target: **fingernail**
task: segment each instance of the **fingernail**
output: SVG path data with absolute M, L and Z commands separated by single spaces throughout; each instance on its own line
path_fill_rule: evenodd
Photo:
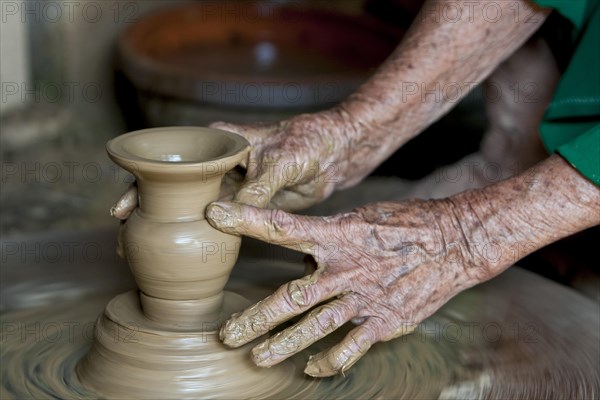
M 323 376 L 322 373 L 321 369 L 318 363 L 318 359 L 314 359 L 316 358 L 314 356 L 310 356 L 308 361 L 304 370 L 304 373 L 310 376 L 315 377 L 319 377 Z
M 236 319 L 237 313 L 232 315 L 232 318 L 225 322 L 221 328 L 219 332 L 219 338 L 222 343 L 230 347 L 238 347 L 242 345 L 240 342 L 240 337 L 242 337 L 241 328 Z
M 263 208 L 267 206 L 269 202 L 270 195 L 266 193 L 262 193 L 261 191 L 264 191 L 264 186 L 258 183 L 254 185 L 240 191 L 235 195 L 234 199 L 236 202 L 248 205 L 259 208 Z
M 215 203 L 210 204 L 207 208 L 206 215 L 209 221 L 219 228 L 234 228 L 238 226 L 241 219 L 241 209 L 239 205 L 228 203 Z
M 269 347 L 269 343 L 270 342 L 266 341 L 254 347 L 251 352 L 254 363 L 258 366 L 266 366 L 265 362 L 271 359 L 271 353 Z

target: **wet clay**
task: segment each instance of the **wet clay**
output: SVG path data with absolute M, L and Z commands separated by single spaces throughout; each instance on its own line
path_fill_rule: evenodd
M 300 391 L 299 382 L 293 382 L 294 366 L 290 363 L 274 370 L 261 369 L 254 366 L 248 356 L 249 348 L 229 350 L 218 339 L 217 332 L 219 324 L 206 322 L 199 330 L 181 329 L 166 330 L 161 324 L 148 319 L 143 315 L 137 291 L 130 291 L 114 298 L 107 306 L 104 313 L 96 323 L 95 340 L 91 350 L 77 367 L 77 372 L 87 387 L 104 396 L 111 398 L 133 397 L 140 398 L 167 398 L 187 396 L 203 398 L 240 398 L 265 396 L 274 390 L 296 392 Z M 226 291 L 223 304 L 223 317 L 249 304 L 243 297 Z
M 325 379 L 311 379 L 301 372 L 309 357 L 335 345 L 352 327 L 348 325 L 270 370 L 255 367 L 249 359 L 251 344 L 235 350 L 227 349 L 217 339 L 217 329 L 230 313 L 244 309 L 267 293 L 248 299 L 223 290 L 240 249 L 230 245 L 240 239 L 226 234 L 221 238 L 204 225 L 203 210 L 207 203 L 199 205 L 191 199 L 194 195 L 209 202 L 217 196 L 220 176 L 239 161 L 240 142 L 199 141 L 193 128 L 169 128 L 174 137 L 164 140 L 165 130 L 152 130 L 130 135 L 110 157 L 135 174 L 139 187 L 139 206 L 124 226 L 123 235 L 126 257 L 140 289 L 121 294 L 111 299 L 94 325 L 93 320 L 111 296 L 99 296 L 2 315 L 2 398 L 77 398 L 81 397 L 140 398 L 479 398 L 483 397 L 578 398 L 596 397 L 600 386 L 597 372 L 599 319 L 596 306 L 557 286 L 544 285 L 523 274 L 511 280 L 498 278 L 490 285 L 474 288 L 456 297 L 448 306 L 423 323 L 418 331 L 387 343 L 368 344 L 369 352 L 343 375 Z M 235 286 L 238 293 L 251 294 L 262 284 L 268 293 L 276 288 L 270 278 L 281 271 L 281 264 L 261 262 Z M 208 164 L 206 160 L 218 165 L 225 158 L 222 169 Z M 193 155 L 206 150 L 199 162 Z
M 338 342 L 348 330 L 342 329 L 289 359 L 287 366 L 278 365 L 269 369 L 255 369 L 266 379 L 282 368 L 287 384 L 276 383 L 258 398 L 382 398 L 382 399 L 426 398 L 426 399 L 477 399 L 477 398 L 596 398 L 599 394 L 600 376 L 597 374 L 598 347 L 600 319 L 595 303 L 563 287 L 517 269 L 511 270 L 488 283 L 461 293 L 415 331 L 391 342 L 375 344 L 346 374 L 325 379 L 313 379 L 301 373 L 309 355 L 318 353 Z M 81 299 L 53 303 L 1 315 L 3 330 L 0 399 L 26 399 L 26 398 L 99 398 L 101 393 L 82 386 L 74 369 L 82 357 L 92 348 L 94 320 L 116 293 L 107 290 Z M 294 279 L 301 273 L 301 266 L 262 258 L 249 263 L 247 259 L 240 262 L 228 287 L 248 295 L 252 303 L 271 293 L 283 281 Z M 245 394 L 258 391 L 250 384 L 242 391 L 237 379 L 244 379 L 238 365 L 233 365 L 227 379 L 219 371 L 210 371 L 225 380 L 217 380 L 234 396 L 214 391 L 214 396 L 200 394 L 216 389 L 203 389 L 202 385 L 211 385 L 211 380 L 200 377 L 188 389 L 174 388 L 180 391 L 165 394 L 162 391 L 149 394 L 143 385 L 121 398 L 246 398 L 251 396 Z M 244 356 L 238 359 L 221 347 L 213 353 L 216 358 L 225 354 L 238 360 L 248 358 L 248 350 L 244 348 Z M 119 334 L 111 338 L 122 343 L 136 339 Z M 177 345 L 186 348 L 186 342 L 183 339 Z
M 116 309 L 138 298 L 133 291 L 115 297 L 95 325 L 104 331 L 103 339 L 94 338 L 92 330 L 94 318 L 112 296 L 103 295 L 55 306 L 47 306 L 5 315 L 3 321 L 18 321 L 19 330 L 8 336 L 3 347 L 3 363 L 11 366 L 3 370 L 1 398 L 5 399 L 42 398 L 126 398 L 144 398 L 299 398 L 436 398 L 445 386 L 451 386 L 456 379 L 469 382 L 480 375 L 480 371 L 471 371 L 461 364 L 461 354 L 471 351 L 462 344 L 436 343 L 416 336 L 390 343 L 375 345 L 361 361 L 343 376 L 317 380 L 302 373 L 309 353 L 298 354 L 284 363 L 268 369 L 252 366 L 249 356 L 251 345 L 234 350 L 225 348 L 219 343 L 215 332 L 198 334 L 179 332 L 166 334 L 138 313 L 127 312 L 124 316 L 133 322 L 147 324 L 134 333 L 131 329 L 133 324 L 119 325 L 112 322 L 108 316 Z M 53 323 L 63 326 L 66 321 L 76 321 L 70 334 L 65 331 L 55 339 L 41 340 L 33 334 L 32 326 Z M 97 375 L 98 387 L 91 388 L 89 384 L 82 385 L 75 372 L 76 365 L 83 356 L 79 369 L 86 369 L 85 373 Z M 118 363 L 138 350 L 144 350 L 140 360 L 151 365 L 129 365 L 125 370 Z M 115 364 L 107 362 L 99 369 L 85 357 L 91 346 L 97 357 L 111 357 Z M 323 350 L 344 336 L 342 332 L 310 347 L 310 353 Z M 175 384 L 164 386 L 165 376 L 186 378 L 188 383 L 185 387 Z M 107 343 L 120 353 L 108 355 Z M 220 358 L 226 359 L 227 369 L 221 368 Z M 236 304 L 239 298 L 234 295 L 231 303 Z M 112 385 L 100 383 L 108 379 Z M 260 288 L 247 286 L 250 291 Z M 116 374 L 123 374 L 118 380 Z
M 294 368 L 289 363 L 270 373 L 255 367 L 247 356 L 248 349 L 229 351 L 219 342 L 216 332 L 228 316 L 251 304 L 240 296 L 223 290 L 238 256 L 241 238 L 213 229 L 205 219 L 206 206 L 218 198 L 222 177 L 248 155 L 249 143 L 240 136 L 222 130 L 203 128 L 161 128 L 132 132 L 108 142 L 107 150 L 111 159 L 135 176 L 138 186 L 138 206 L 125 222 L 120 233 L 120 250 L 125 256 L 140 290 L 124 293 L 111 300 L 96 323 L 92 348 L 75 370 L 84 386 L 106 397 L 181 397 L 183 393 L 191 393 L 195 397 L 222 397 L 234 398 L 262 396 L 276 388 L 281 391 L 289 385 Z
M 113 161 L 136 177 L 138 188 L 138 206 L 123 225 L 121 236 L 121 246 L 141 293 L 141 306 L 146 317 L 163 325 L 198 329 L 206 322 L 212 322 L 221 309 L 223 298 L 222 292 L 238 256 L 241 238 L 220 232 L 209 225 L 204 216 L 206 205 L 218 198 L 221 181 L 224 175 L 247 157 L 249 143 L 239 135 L 217 129 L 186 127 L 148 129 L 129 133 L 111 140 L 107 145 L 108 154 Z

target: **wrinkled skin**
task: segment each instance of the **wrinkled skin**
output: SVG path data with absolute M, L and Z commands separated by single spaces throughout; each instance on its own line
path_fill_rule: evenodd
M 245 182 L 238 177 L 226 181 L 226 193 L 236 192 L 235 200 L 251 205 L 293 211 L 303 209 L 328 197 L 332 192 L 358 183 L 401 146 L 442 116 L 477 84 L 482 82 L 526 41 L 544 21 L 548 11 L 533 6 L 526 0 L 511 2 L 494 2 L 494 7 L 501 6 L 501 19 L 492 23 L 483 18 L 485 3 L 467 2 L 462 13 L 474 16 L 449 23 L 435 11 L 436 1 L 428 1 L 399 46 L 373 77 L 342 103 L 329 110 L 312 114 L 306 114 L 273 124 L 240 125 L 218 122 L 210 126 L 232 131 L 244 136 L 253 146 L 248 159 L 243 165 L 247 170 Z M 502 86 L 501 100 L 488 104 L 492 141 L 506 141 L 514 143 L 499 153 L 490 151 L 494 162 L 506 153 L 522 147 L 523 139 L 512 139 L 515 125 L 524 127 L 539 147 L 536 131 L 528 128 L 537 124 L 554 86 L 557 78 L 548 73 L 539 74 L 539 70 L 549 63 L 548 54 L 542 61 L 522 72 L 541 51 L 534 56 L 524 57 L 523 51 L 514 55 L 518 61 L 502 66 L 491 78 Z M 539 77 L 546 78 L 537 85 L 544 90 L 534 102 L 513 104 L 514 92 L 509 86 L 517 83 L 518 90 Z M 120 219 L 126 219 L 136 203 L 124 200 L 113 207 L 113 215 Z M 457 87 L 457 82 L 461 92 L 457 97 L 443 88 Z M 445 95 L 426 95 L 426 90 L 442 88 L 436 91 Z M 135 199 L 135 187 L 122 197 Z M 414 195 L 429 195 L 430 185 Z M 515 10 L 519 10 L 519 18 L 515 23 Z M 485 160 L 490 160 L 489 151 L 485 151 Z M 477 186 L 487 183 L 478 178 Z
M 224 191 L 236 201 L 213 203 L 207 210 L 207 218 L 215 228 L 231 233 L 249 236 L 311 254 L 317 267 L 305 277 L 282 286 L 273 295 L 235 316 L 223 326 L 221 337 L 226 345 L 238 346 L 251 341 L 294 316 L 309 311 L 300 322 L 256 346 L 251 353 L 259 366 L 270 366 L 286 359 L 350 320 L 359 324 L 342 342 L 323 353 L 312 356 L 304 372 L 313 376 L 327 376 L 346 371 L 375 343 L 406 334 L 458 292 L 495 276 L 520 258 L 553 241 L 599 223 L 600 191 L 558 156 L 553 156 L 515 177 L 476 190 L 460 191 L 490 184 L 483 179 L 435 188 L 429 178 L 414 194 L 425 197 L 453 196 L 438 200 L 420 200 L 371 204 L 350 213 L 326 217 L 307 217 L 288 214 L 281 210 L 299 210 L 322 200 L 336 190 L 346 188 L 360 181 L 397 149 L 449 110 L 468 90 L 450 98 L 410 93 L 414 88 L 444 86 L 468 82 L 471 88 L 491 75 L 506 90 L 499 102 L 487 105 L 491 124 L 477 160 L 484 162 L 518 162 L 529 167 L 542 159 L 536 128 L 558 78 L 554 63 L 548 63 L 549 53 L 538 39 L 521 48 L 550 12 L 523 0 L 494 3 L 501 8 L 502 18 L 492 23 L 481 18 L 486 2 L 465 2 L 463 14 L 474 16 L 450 22 L 430 11 L 438 3 L 429 0 L 398 48 L 367 83 L 340 105 L 324 112 L 303 115 L 275 124 L 247 126 L 219 123 L 212 126 L 240 133 L 254 146 L 246 163 L 247 177 L 229 179 Z M 537 82 L 542 90 L 535 102 L 518 104 L 511 99 L 515 92 L 506 89 L 515 83 Z M 113 215 L 124 220 L 135 206 L 135 189 L 131 189 L 114 208 Z M 493 245 L 497 258 L 482 250 Z M 515 19 L 515 6 L 521 11 Z
M 548 156 L 539 137 L 539 125 L 547 106 L 551 99 L 560 76 L 555 60 L 546 42 L 541 37 L 533 37 L 497 68 L 483 84 L 489 94 L 499 90 L 508 95 L 498 97 L 484 96 L 488 124 L 479 150 L 452 164 L 435 171 L 415 184 L 407 195 L 414 198 L 444 198 L 466 190 L 486 186 L 523 171 L 544 159 Z M 443 179 L 443 177 L 457 177 L 460 172 L 460 179 Z
M 221 339 L 226 345 L 237 347 L 251 341 L 291 318 L 311 310 L 301 321 L 257 345 L 252 351 L 253 360 L 258 366 L 269 367 L 304 349 L 350 320 L 361 323 L 337 345 L 310 358 L 305 370 L 308 375 L 322 377 L 342 373 L 353 365 L 376 342 L 389 340 L 408 333 L 457 293 L 498 274 L 522 257 L 558 239 L 600 223 L 600 189 L 580 175 L 559 156 L 553 156 L 521 175 L 485 188 L 462 193 L 443 200 L 418 200 L 371 204 L 348 213 L 327 217 L 298 216 L 278 210 L 265 210 L 237 203 L 212 203 L 207 210 L 208 221 L 216 228 L 229 233 L 245 235 L 312 255 L 317 264 L 316 272 L 282 286 L 272 295 L 231 318 L 221 329 Z
M 294 210 L 306 208 L 326 198 L 346 180 L 345 164 L 342 157 L 349 152 L 348 141 L 344 139 L 348 133 L 341 115 L 335 109 L 315 114 L 304 114 L 278 123 L 241 126 L 222 122 L 215 123 L 210 126 L 241 134 L 248 140 L 254 150 L 250 153 L 248 161 L 241 165 L 247 170 L 244 184 L 238 190 L 234 199 L 239 202 L 255 206 Z
M 240 166 L 246 170 L 245 177 L 240 177 L 237 171 L 228 174 L 222 186 L 221 198 L 235 194 L 234 200 L 258 207 L 278 208 L 290 211 L 306 208 L 327 198 L 335 190 L 346 186 L 348 173 L 345 169 L 347 163 L 345 159 L 349 152 L 349 141 L 345 139 L 351 127 L 345 123 L 339 111 L 334 109 L 313 114 L 303 114 L 281 122 L 268 124 L 238 125 L 221 122 L 212 123 L 210 127 L 222 129 L 237 133 L 246 138 L 253 148 L 248 157 Z M 125 220 L 136 205 L 136 188 L 132 185 L 111 211 L 112 216 Z
M 208 215 L 213 226 L 228 232 L 247 235 L 313 255 L 318 267 L 314 273 L 283 286 L 271 296 L 228 321 L 221 331 L 221 338 L 226 345 L 237 347 L 251 341 L 281 323 L 312 308 L 325 300 L 332 300 L 310 311 L 298 324 L 281 332 L 252 349 L 253 361 L 260 366 L 270 366 L 283 360 L 302 350 L 352 319 L 365 320 L 342 341 L 327 352 L 312 356 L 304 372 L 312 376 L 328 376 L 348 369 L 376 342 L 390 340 L 413 330 L 419 322 L 434 312 L 452 296 L 476 282 L 464 271 L 475 267 L 461 243 L 447 249 L 443 244 L 451 230 L 451 221 L 442 222 L 438 220 L 450 213 L 451 203 L 440 201 L 414 201 L 401 203 L 378 203 L 357 209 L 350 213 L 327 217 L 298 217 L 279 211 L 270 211 L 244 206 L 238 203 L 216 203 L 209 207 Z

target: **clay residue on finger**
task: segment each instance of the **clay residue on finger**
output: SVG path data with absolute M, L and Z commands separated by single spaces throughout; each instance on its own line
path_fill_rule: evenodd
M 338 300 L 312 310 L 299 322 L 292 326 L 278 333 L 252 349 L 252 357 L 256 365 L 263 367 L 269 367 L 286 359 L 292 355 L 301 351 L 308 347 L 322 338 L 334 332 L 335 330 L 346 322 L 348 318 L 335 309 L 342 303 Z M 335 319 L 336 314 L 342 316 Z
M 274 294 L 257 303 L 240 314 L 235 315 L 221 328 L 220 337 L 223 343 L 231 347 L 237 347 L 249 342 L 269 331 L 277 325 L 293 316 L 305 311 L 311 306 L 316 304 L 317 298 L 306 289 L 316 283 L 321 272 L 319 270 L 313 274 L 290 282 Z
M 122 220 L 127 219 L 138 203 L 137 192 L 137 188 L 132 185 L 128 189 L 117 202 L 117 203 L 112 206 L 110 210 L 110 214 L 111 216 Z
M 322 352 L 310 357 L 304 372 L 308 375 L 315 377 L 326 377 L 335 375 L 339 373 L 343 373 L 358 361 L 370 348 L 372 344 L 369 340 L 362 340 L 358 341 L 351 337 L 350 339 L 346 339 L 341 343 L 335 346 L 328 351 Z M 350 340 L 352 345 L 347 342 Z
M 395 330 L 389 335 L 385 337 L 382 341 L 388 341 L 408 334 L 412 332 L 417 328 L 417 324 L 416 324 L 404 323 L 406 324 L 402 324 Z
M 299 331 L 297 331 L 293 334 L 281 340 L 281 332 L 272 338 L 265 341 L 252 349 L 252 357 L 253 361 L 257 366 L 264 367 L 269 367 L 306 348 L 310 343 L 306 343 L 306 335 Z M 313 336 L 309 334 L 308 336 Z
M 303 307 L 310 305 L 310 299 L 306 299 L 306 289 L 318 282 L 318 274 L 316 271 L 315 273 L 293 281 L 288 284 L 287 291 L 290 299 L 297 305 Z
M 229 233 L 233 233 L 233 231 L 243 223 L 242 217 L 243 213 L 242 205 L 234 203 L 220 203 L 214 202 L 207 207 L 206 214 L 207 219 L 212 226 L 222 231 Z
M 224 324 L 219 333 L 220 340 L 226 345 L 230 347 L 238 347 L 251 341 L 269 331 L 270 327 L 267 323 L 267 317 L 261 310 L 262 302 L 259 302 L 241 313 L 233 314 L 231 318 Z
M 256 181 L 244 184 L 237 193 L 234 198 L 235 201 L 241 203 L 259 208 L 263 208 L 267 206 L 274 194 L 275 190 L 268 185 L 270 184 L 261 181 Z

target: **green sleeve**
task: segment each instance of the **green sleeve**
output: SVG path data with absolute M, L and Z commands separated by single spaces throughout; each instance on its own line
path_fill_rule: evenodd
M 600 124 L 596 124 L 593 128 L 557 148 L 556 151 L 584 176 L 596 184 L 600 186 Z
M 594 4 L 598 0 L 533 0 L 538 4 L 543 7 L 555 9 L 557 11 L 572 22 L 577 31 L 583 26 L 589 15 Z
M 583 0 L 535 0 L 541 5 L 555 9 L 573 22 L 578 32 L 575 51 L 558 85 L 553 98 L 547 109 L 540 127 L 540 134 L 546 148 L 550 153 L 557 152 L 584 176 L 599 186 L 600 184 L 600 53 L 597 46 L 600 41 L 600 2 Z

